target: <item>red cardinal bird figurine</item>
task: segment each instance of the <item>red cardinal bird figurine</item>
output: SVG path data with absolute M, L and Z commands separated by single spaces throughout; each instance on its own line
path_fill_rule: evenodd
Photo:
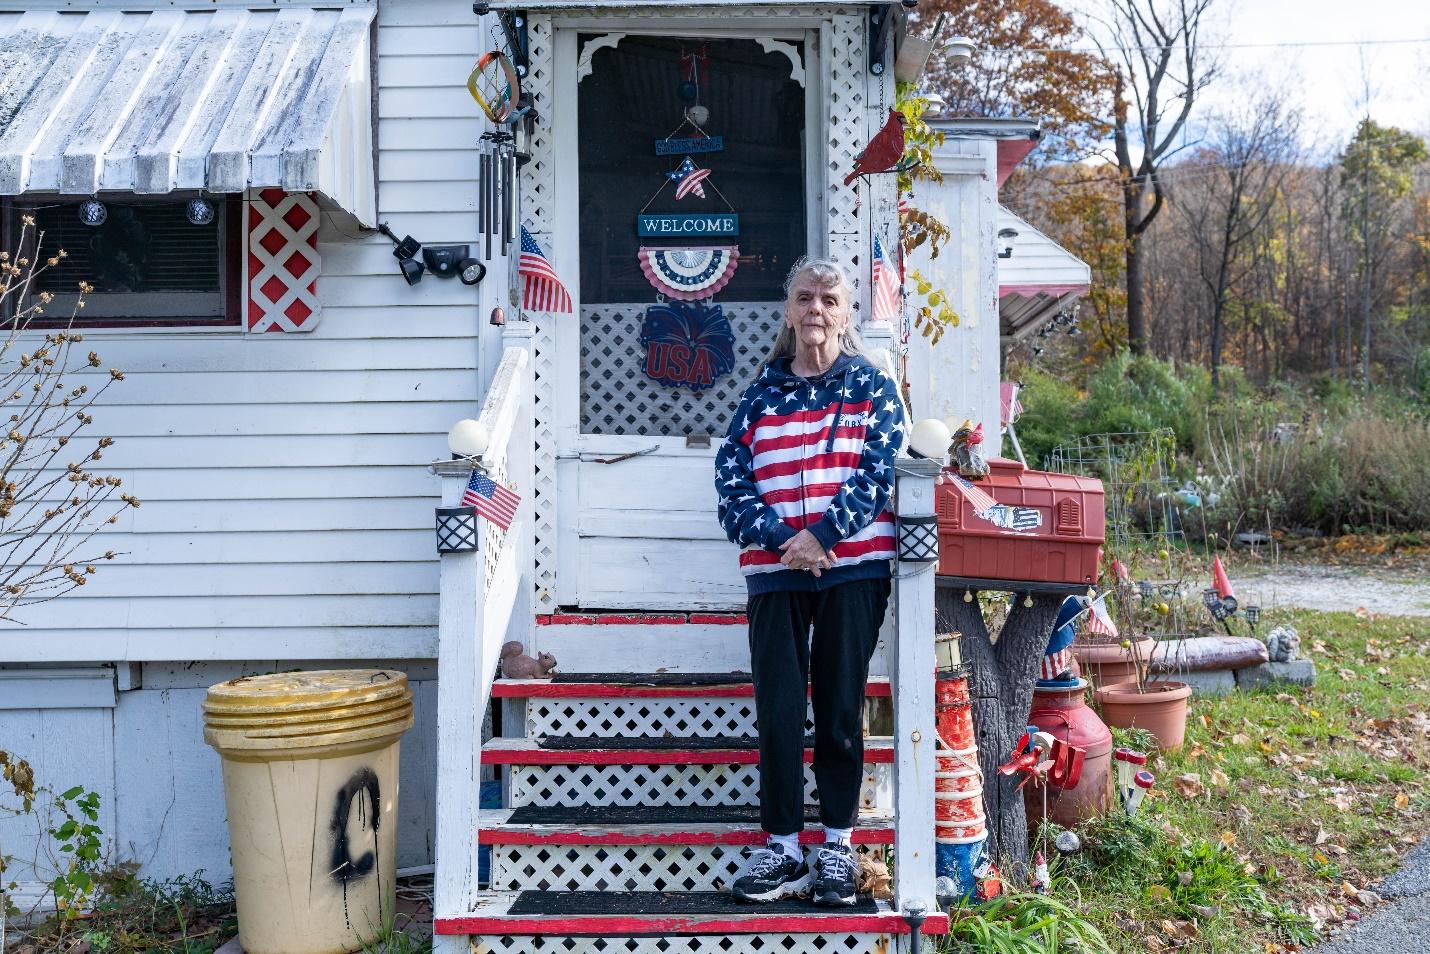
M 861 175 L 890 171 L 895 168 L 903 157 L 905 149 L 904 127 L 907 119 L 900 111 L 890 109 L 887 123 L 872 139 L 856 159 L 854 171 L 849 174 L 844 181 L 844 185 L 848 186 Z

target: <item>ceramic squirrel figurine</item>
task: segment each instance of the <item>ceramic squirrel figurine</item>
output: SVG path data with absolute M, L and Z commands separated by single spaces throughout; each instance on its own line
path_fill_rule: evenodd
M 501 670 L 504 677 L 511 679 L 531 679 L 550 678 L 557 664 L 556 658 L 549 653 L 542 652 L 536 659 L 525 654 L 523 644 L 519 641 L 509 641 L 504 644 L 501 651 Z
M 1288 662 L 1298 658 L 1300 642 L 1299 635 L 1296 629 L 1290 625 L 1271 630 L 1266 639 L 1269 660 L 1273 662 Z

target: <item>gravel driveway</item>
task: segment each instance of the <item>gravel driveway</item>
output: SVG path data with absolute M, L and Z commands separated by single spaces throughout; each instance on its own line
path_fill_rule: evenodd
M 1389 902 L 1332 939 L 1312 949 L 1308 954 L 1413 954 L 1430 951 L 1430 907 L 1423 896 L 1430 891 L 1430 837 L 1408 854 L 1401 869 L 1383 881 L 1375 890 Z
M 1346 567 L 1303 565 L 1283 565 L 1274 569 L 1233 567 L 1229 574 L 1241 606 L 1256 603 L 1264 607 L 1297 607 L 1326 611 L 1352 611 L 1362 606 L 1376 615 L 1412 616 L 1430 616 L 1430 575 L 1423 571 L 1405 571 L 1363 567 Z

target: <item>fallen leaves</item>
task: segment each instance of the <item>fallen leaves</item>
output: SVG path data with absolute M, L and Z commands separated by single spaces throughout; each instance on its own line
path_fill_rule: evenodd
M 1354 804 L 1354 797 L 1352 793 L 1343 791 L 1334 794 L 1325 801 L 1341 812 L 1350 811 Z
M 1173 779 L 1173 787 L 1182 797 L 1193 798 L 1204 794 L 1206 790 L 1199 773 L 1186 773 Z

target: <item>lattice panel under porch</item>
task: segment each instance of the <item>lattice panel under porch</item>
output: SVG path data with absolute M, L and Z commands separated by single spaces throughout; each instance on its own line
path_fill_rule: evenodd
M 703 737 L 754 736 L 757 732 L 753 698 L 582 699 L 533 697 L 527 700 L 526 735 L 531 738 L 552 735 L 604 736 L 656 738 L 668 736 Z M 806 732 L 813 732 L 812 715 L 806 714 Z
M 759 780 L 757 766 L 748 764 L 664 765 L 555 765 L 510 765 L 509 806 L 584 806 L 595 805 L 634 806 L 713 805 L 758 806 Z M 860 804 L 869 808 L 886 806 L 888 765 L 867 766 Z M 806 803 L 817 804 L 817 793 L 811 767 L 805 766 Z
M 545 890 L 573 891 L 578 890 L 689 892 L 722 890 L 746 860 L 745 849 L 738 846 L 712 845 L 616 845 L 612 846 L 492 845 L 491 888 L 496 891 Z M 884 845 L 857 845 L 858 852 L 882 859 L 886 850 Z
M 713 386 L 697 395 L 687 389 L 672 389 L 657 384 L 643 373 L 644 351 L 638 339 L 648 302 L 581 306 L 581 433 L 663 436 L 708 435 L 723 437 L 742 393 L 766 357 L 782 321 L 782 306 L 777 303 L 730 302 L 721 305 L 734 333 L 735 366 L 731 374 L 714 382 Z
M 497 936 L 493 935 L 473 936 L 472 941 L 473 954 L 888 954 L 892 947 L 889 935 L 836 933 L 814 934 L 786 934 L 772 933 L 744 935 L 702 935 L 643 937 L 579 937 L 548 935 Z

